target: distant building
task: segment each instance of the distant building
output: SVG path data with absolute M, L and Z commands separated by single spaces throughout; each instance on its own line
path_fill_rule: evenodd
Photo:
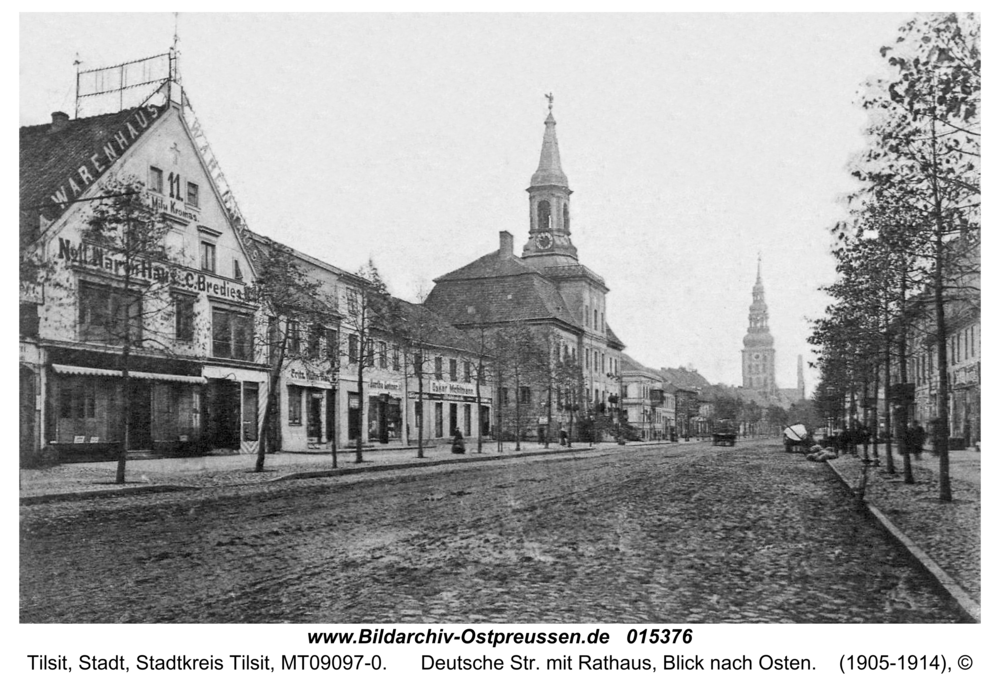
M 787 409 L 792 403 L 805 399 L 804 380 L 801 355 L 798 360 L 798 379 L 796 388 L 781 389 L 777 388 L 775 371 L 776 359 L 774 339 L 769 330 L 767 306 L 765 300 L 760 258 L 758 258 L 757 278 L 752 293 L 752 302 L 749 309 L 747 334 L 743 337 L 742 364 L 742 373 L 743 383 L 740 394 L 748 400 L 753 400 L 763 406 L 777 405 Z

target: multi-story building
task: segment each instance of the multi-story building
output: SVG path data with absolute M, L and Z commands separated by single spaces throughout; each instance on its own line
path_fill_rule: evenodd
M 178 104 L 165 97 L 138 107 L 78 120 L 55 112 L 50 123 L 20 129 L 21 373 L 22 449 L 30 454 L 46 449 L 67 457 L 96 454 L 126 444 L 131 452 L 254 451 L 266 379 L 264 359 L 258 344 L 261 324 L 254 288 L 255 271 L 246 246 Z M 128 252 L 142 234 L 161 232 L 150 252 Z M 115 212 L 147 215 L 149 224 L 123 229 L 127 216 Z M 100 237 L 92 220 L 103 212 L 110 216 Z M 129 437 L 124 438 L 122 418 L 128 418 Z M 130 381 L 127 393 L 122 393 L 126 370 Z
M 549 356 L 560 361 L 576 361 L 583 376 L 571 389 L 559 389 L 551 396 L 543 385 L 534 384 L 515 392 L 531 409 L 530 434 L 543 434 L 550 415 L 553 419 L 552 435 L 568 426 L 571 409 L 577 409 L 583 417 L 607 411 L 608 396 L 617 393 L 621 353 L 625 346 L 610 329 L 606 306 L 607 287 L 602 277 L 579 262 L 578 253 L 571 237 L 570 188 L 562 168 L 554 117 L 549 106 L 539 163 L 528 188 L 529 217 L 528 238 L 520 256 L 515 255 L 513 234 L 501 230 L 499 249 L 437 279 L 425 304 L 460 329 L 497 328 L 519 323 L 531 328 L 550 349 Z M 501 402 L 512 397 L 499 390 Z

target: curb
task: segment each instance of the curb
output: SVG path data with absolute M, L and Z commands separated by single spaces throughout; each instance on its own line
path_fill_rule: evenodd
M 580 452 L 592 451 L 595 447 L 585 447 L 580 449 L 572 449 L 557 452 L 547 451 L 522 452 L 497 455 L 498 454 L 469 456 L 458 459 L 426 459 L 413 462 L 393 464 L 381 464 L 351 468 L 341 468 L 291 473 L 277 477 L 267 482 L 278 482 L 291 480 L 333 477 L 357 473 L 381 472 L 401 469 L 420 468 L 453 464 L 463 464 L 495 461 L 508 459 L 541 456 L 550 456 L 554 459 L 560 458 L 564 460 Z
M 52 502 L 86 500 L 146 493 L 158 493 L 188 491 L 201 489 L 197 487 L 166 484 L 158 484 L 154 485 L 141 485 L 131 487 L 44 494 L 20 497 L 20 505 L 33 505 Z
M 877 507 L 867 502 L 863 503 L 868 512 L 883 529 L 904 548 L 917 563 L 955 602 L 966 616 L 974 623 L 981 623 L 981 605 L 977 602 L 945 571 L 925 552 L 915 543 Z M 850 483 L 838 469 L 828 462 L 824 462 L 832 471 L 851 495 L 856 496 Z

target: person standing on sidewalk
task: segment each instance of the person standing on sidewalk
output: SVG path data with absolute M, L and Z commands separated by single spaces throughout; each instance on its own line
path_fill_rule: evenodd
M 921 460 L 926 436 L 926 430 L 915 420 L 911 421 L 907 439 L 910 451 L 913 453 L 916 460 Z

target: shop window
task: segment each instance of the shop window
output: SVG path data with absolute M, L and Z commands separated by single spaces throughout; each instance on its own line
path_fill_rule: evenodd
M 435 437 L 439 438 L 443 437 L 443 402 L 435 402 Z
M 189 206 L 199 207 L 199 188 L 197 184 L 192 182 L 187 182 L 187 197 L 186 201 Z
M 471 405 L 465 403 L 464 408 L 464 413 L 463 432 L 467 437 L 471 435 Z
M 287 331 L 286 333 L 288 346 L 288 350 L 291 355 L 299 355 L 301 348 L 301 342 L 300 323 L 295 320 L 289 320 L 287 323 Z
M 213 308 L 212 315 L 212 322 L 213 344 L 212 353 L 213 357 L 243 360 L 252 360 L 253 351 L 252 340 L 252 319 L 250 315 L 239 313 L 218 308 Z
M 457 359 L 449 359 L 449 379 L 454 382 L 458 380 L 458 363 Z
M 354 364 L 358 363 L 359 359 L 359 339 L 357 334 L 350 334 L 348 338 L 348 355 L 349 363 Z
M 243 419 L 243 441 L 257 441 L 258 437 L 258 391 L 259 387 L 258 383 L 250 382 L 243 382 L 243 389 L 242 411 Z
M 288 386 L 288 421 L 289 425 L 302 426 L 302 388 L 294 386 Z
M 163 171 L 157 167 L 151 166 L 149 169 L 149 190 L 161 194 L 163 193 L 164 183 L 163 185 L 164 180 Z
M 470 361 L 464 361 L 463 365 L 464 369 L 463 374 L 463 380 L 467 383 L 471 382 L 471 369 L 472 367 Z
M 435 380 L 443 380 L 443 357 L 435 357 L 434 361 L 435 369 Z
M 80 340 L 87 341 L 121 344 L 125 339 L 127 334 L 132 344 L 140 344 L 143 336 L 142 323 L 142 300 L 140 294 L 118 291 L 108 286 L 81 282 L 79 292 L 79 310 Z
M 216 273 L 216 247 L 214 243 L 203 241 L 201 243 L 201 270 L 214 274 Z
M 194 338 L 195 310 L 195 298 L 191 296 L 178 294 L 174 296 L 175 318 L 175 340 L 183 342 L 193 342 Z

